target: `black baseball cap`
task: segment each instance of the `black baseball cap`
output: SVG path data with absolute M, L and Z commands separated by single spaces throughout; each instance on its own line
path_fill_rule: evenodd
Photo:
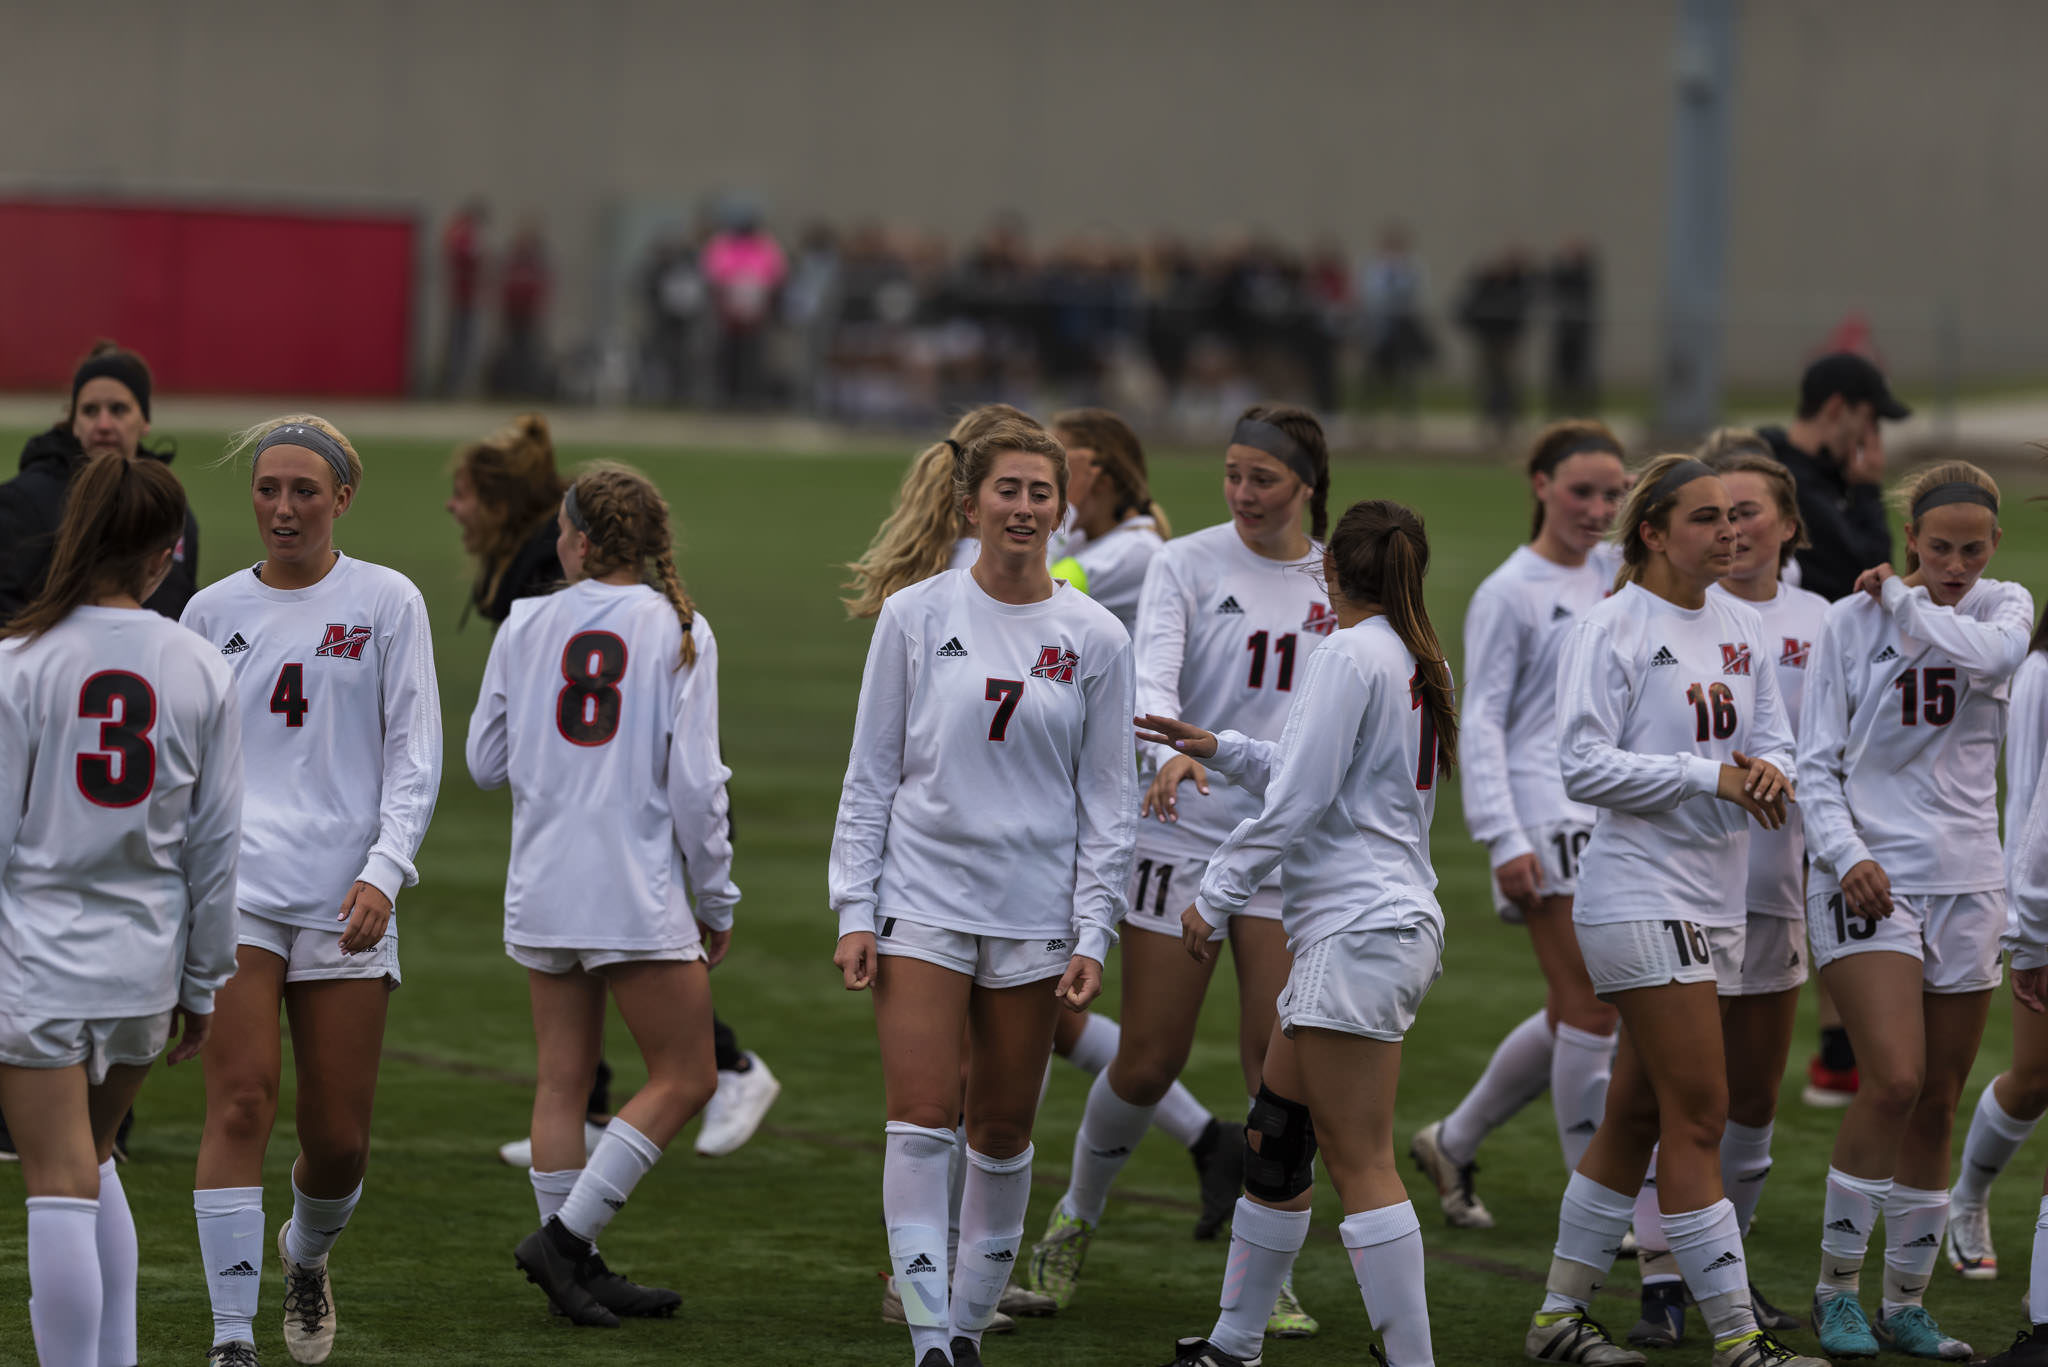
M 1800 411 L 1806 414 L 1814 413 L 1831 397 L 1839 395 L 1851 403 L 1870 403 L 1879 419 L 1897 421 L 1909 417 L 1912 410 L 1892 394 L 1881 371 L 1867 358 L 1851 352 L 1836 352 L 1818 358 L 1807 367 L 1801 380 Z

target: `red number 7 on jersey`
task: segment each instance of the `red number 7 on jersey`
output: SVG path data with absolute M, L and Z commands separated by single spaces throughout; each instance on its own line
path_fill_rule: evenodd
M 994 742 L 1005 741 L 1008 724 L 1021 698 L 1024 686 L 1024 681 L 990 678 L 986 681 L 985 700 L 999 703 L 989 728 L 989 739 Z

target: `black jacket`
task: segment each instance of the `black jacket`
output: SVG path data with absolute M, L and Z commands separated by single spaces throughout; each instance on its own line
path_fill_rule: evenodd
M 84 463 L 86 455 L 67 424 L 61 423 L 27 441 L 20 456 L 20 474 L 0 486 L 0 621 L 10 620 L 35 598 L 45 583 L 70 483 Z M 144 605 L 176 621 L 197 589 L 199 536 L 196 520 L 188 507 L 185 531 L 164 584 Z M 171 454 L 146 451 L 142 454 L 169 463 Z
M 1795 553 L 1801 572 L 1801 586 L 1833 602 L 1849 595 L 1857 576 L 1864 570 L 1890 561 L 1892 552 L 1889 525 L 1878 486 L 1847 482 L 1838 461 L 1826 450 L 1812 456 L 1794 445 L 1781 427 L 1759 429 L 1775 455 L 1791 472 L 1797 491 L 1800 514 L 1809 546 Z
M 478 602 L 473 604 L 480 614 L 494 624 L 503 623 L 516 600 L 550 593 L 562 586 L 564 575 L 557 553 L 558 525 L 552 516 L 540 523 L 513 556 L 488 603 Z

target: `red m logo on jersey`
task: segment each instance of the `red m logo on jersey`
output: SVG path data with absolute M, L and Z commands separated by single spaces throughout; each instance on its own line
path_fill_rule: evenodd
M 1037 661 L 1030 672 L 1033 677 L 1045 678 L 1070 685 L 1074 683 L 1074 674 L 1079 659 L 1075 652 L 1056 646 L 1042 646 Z
M 1811 643 L 1788 637 L 1782 639 L 1782 652 L 1780 662 L 1781 666 L 1804 669 L 1807 664 Z
M 1749 675 L 1751 671 L 1751 657 L 1750 646 L 1746 643 L 1736 644 L 1722 643 L 1720 648 L 1723 656 L 1723 671 L 1725 675 Z
M 370 642 L 372 635 L 371 627 L 365 626 L 345 626 L 341 624 L 327 624 L 322 641 L 315 654 L 319 656 L 360 660 L 365 646 Z
M 1310 606 L 1306 620 L 1302 623 L 1301 631 L 1328 636 L 1337 626 L 1336 614 L 1324 603 L 1315 603 Z

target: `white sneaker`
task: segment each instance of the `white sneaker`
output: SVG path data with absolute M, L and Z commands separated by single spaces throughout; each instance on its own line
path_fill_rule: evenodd
M 885 1288 L 882 1303 L 882 1318 L 884 1323 L 902 1325 L 907 1323 L 899 1291 L 892 1276 L 882 1273 Z M 1016 1331 L 1015 1319 L 1000 1306 L 984 1332 L 990 1334 L 1010 1334 Z M 1027 1311 L 1023 1313 L 1050 1313 L 1035 1311 Z M 1004 1299 L 1008 1301 L 1008 1290 Z
M 530 1136 L 498 1146 L 498 1155 L 501 1161 L 516 1168 L 529 1169 L 532 1165 L 532 1146 Z M 584 1131 L 586 1158 L 593 1154 L 604 1133 L 604 1127 L 586 1121 Z
M 719 1071 L 716 1090 L 705 1106 L 694 1151 L 703 1156 L 723 1156 L 737 1150 L 751 1139 L 782 1089 L 780 1083 L 759 1056 L 747 1050 L 744 1055 L 753 1065 L 745 1071 Z
M 1997 1260 L 1992 1243 L 1987 1205 L 1968 1206 L 1954 1200 L 1944 1238 L 1948 1259 L 1953 1269 L 1965 1279 L 1992 1280 L 1998 1278 Z
M 1436 1121 L 1417 1132 L 1411 1141 L 1410 1156 L 1417 1166 L 1437 1187 L 1441 1210 L 1452 1227 L 1479 1229 L 1493 1228 L 1495 1221 L 1474 1190 L 1473 1179 L 1477 1169 L 1474 1163 L 1457 1164 L 1442 1148 L 1440 1141 L 1441 1121 Z
M 289 1220 L 278 1231 L 277 1250 L 285 1283 L 283 1303 L 283 1334 L 289 1356 L 299 1364 L 322 1364 L 329 1358 L 333 1347 L 338 1317 L 325 1263 L 315 1266 L 298 1265 L 289 1255 L 286 1234 Z

